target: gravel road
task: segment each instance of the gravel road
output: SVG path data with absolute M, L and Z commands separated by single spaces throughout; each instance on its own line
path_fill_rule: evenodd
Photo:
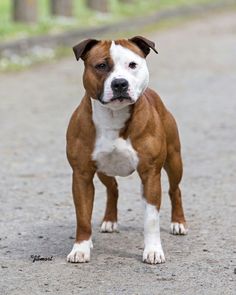
M 71 171 L 65 156 L 65 133 L 70 115 L 79 102 L 83 92 L 81 85 L 82 63 L 77 63 L 73 56 L 55 63 L 44 65 L 19 73 L 0 75 L 0 213 L 0 294 L 7 294 L 127 294 L 132 295 L 187 294 L 235 294 L 236 286 L 236 85 L 236 11 L 232 10 L 185 22 L 173 28 L 151 33 L 148 37 L 156 42 L 160 55 L 151 54 L 148 58 L 151 79 L 150 86 L 156 89 L 177 119 L 181 135 L 184 164 L 184 178 L 182 184 L 185 211 L 189 226 L 189 233 L 186 237 L 169 235 L 170 217 L 170 208 L 166 177 L 163 173 L 163 200 L 161 212 L 161 236 L 166 259 L 166 264 L 152 266 L 141 262 L 143 242 L 143 211 L 137 175 L 119 179 L 120 189 L 119 214 L 120 233 L 103 234 L 98 231 L 105 204 L 105 190 L 98 180 L 95 180 L 96 194 L 93 218 L 93 236 L 94 246 L 91 263 L 85 264 L 70 264 L 66 262 L 66 256 L 72 248 L 75 229 L 75 217 L 71 194 Z M 51 261 L 33 261 L 32 255 L 39 255 L 44 258 L 53 257 Z

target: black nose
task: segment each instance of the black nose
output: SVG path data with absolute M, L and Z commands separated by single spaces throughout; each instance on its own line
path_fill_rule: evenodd
M 111 83 L 111 87 L 114 93 L 119 94 L 121 94 L 127 91 L 128 89 L 128 85 L 129 87 L 128 81 L 125 79 L 121 78 L 119 79 L 114 79 Z

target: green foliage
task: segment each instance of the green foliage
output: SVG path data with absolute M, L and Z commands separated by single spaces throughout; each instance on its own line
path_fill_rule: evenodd
M 75 0 L 74 6 L 75 16 L 74 18 L 54 17 L 50 16 L 49 6 L 50 0 L 42 0 L 38 1 L 38 11 L 39 19 L 37 24 L 30 24 L 16 23 L 12 21 L 12 13 L 11 0 L 0 0 L 0 40 L 5 40 L 14 38 L 18 38 L 35 35 L 58 32 L 67 30 L 73 28 L 87 25 L 96 24 L 95 13 L 91 12 L 86 8 L 83 0 Z
M 14 23 L 11 19 L 11 12 L 12 8 L 11 6 L 12 0 L 0 0 L 0 40 L 5 40 L 49 33 L 55 33 L 75 28 L 94 26 L 101 24 L 109 23 L 120 20 L 126 17 L 134 17 L 140 15 L 148 14 L 160 9 L 167 7 L 181 5 L 187 5 L 195 3 L 209 2 L 215 0 L 134 0 L 130 3 L 123 3 L 118 0 L 109 0 L 110 14 L 105 14 L 97 13 L 88 9 L 86 6 L 86 0 L 74 0 L 74 18 L 54 17 L 50 16 L 49 7 L 50 0 L 38 0 L 39 18 L 38 23 L 30 25 L 21 23 Z

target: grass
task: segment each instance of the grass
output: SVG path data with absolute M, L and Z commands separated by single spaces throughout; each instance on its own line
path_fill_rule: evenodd
M 116 0 L 110 0 L 110 13 L 106 15 L 101 14 L 90 11 L 85 5 L 83 0 L 74 0 L 75 2 L 74 12 L 75 16 L 73 19 L 53 18 L 49 15 L 49 10 L 47 6 L 50 0 L 39 0 L 39 13 L 40 17 L 38 23 L 34 25 L 16 24 L 11 21 L 10 14 L 11 9 L 10 2 L 12 0 L 0 0 L 0 40 L 8 40 L 37 35 L 60 32 L 76 28 L 80 28 L 102 24 L 116 22 L 126 18 L 141 16 L 150 14 L 158 10 L 165 9 L 168 7 L 175 7 L 181 5 L 187 5 L 210 2 L 215 0 L 155 0 L 148 0 L 144 1 L 138 0 L 133 0 L 136 5 L 126 4 L 122 5 Z M 71 49 L 69 48 L 60 47 L 55 49 L 35 47 L 26 54 L 21 56 L 13 54 L 0 57 L 0 72 L 11 72 L 20 71 L 28 68 L 33 65 L 42 64 L 46 62 L 56 62 L 58 59 L 71 53 Z M 128 28 L 123 32 L 122 36 L 127 35 L 144 34 L 148 32 L 174 26 L 188 19 L 187 17 L 181 18 L 182 17 L 168 20 L 164 20 L 155 24 L 145 27 L 137 32 Z M 114 34 L 113 32 L 113 38 L 119 38 L 120 33 Z
M 50 33 L 54 33 L 67 30 L 77 26 L 82 26 L 88 24 L 93 18 L 94 13 L 88 10 L 83 4 L 83 0 L 75 0 L 75 17 L 70 19 L 62 18 L 51 17 L 49 11 L 49 0 L 42 0 L 38 1 L 38 12 L 39 18 L 37 23 L 32 25 L 21 23 L 16 23 L 12 21 L 11 16 L 11 11 L 12 9 L 11 4 L 12 0 L 0 0 L 0 41 L 2 41 L 30 36 L 39 35 Z
M 0 42 L 30 36 L 56 33 L 76 28 L 96 26 L 100 24 L 107 24 L 121 20 L 125 18 L 148 14 L 164 8 L 182 5 L 188 5 L 196 3 L 201 3 L 212 2 L 215 0 L 134 0 L 130 3 L 123 3 L 118 0 L 109 0 L 110 12 L 107 14 L 102 14 L 89 10 L 86 6 L 86 0 L 74 0 L 74 18 L 51 17 L 49 11 L 49 0 L 38 0 L 38 9 L 39 19 L 37 24 L 30 25 L 21 23 L 14 23 L 11 19 L 11 12 L 12 8 L 11 6 L 12 0 L 0 0 Z

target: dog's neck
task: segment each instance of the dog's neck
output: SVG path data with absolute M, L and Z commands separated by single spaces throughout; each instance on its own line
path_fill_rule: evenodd
M 101 133 L 105 136 L 117 137 L 117 134 L 120 134 L 122 129 L 124 128 L 126 123 L 129 119 L 131 115 L 131 106 L 125 106 L 124 108 L 116 110 L 113 110 L 104 106 L 97 100 L 95 100 L 91 98 L 92 112 L 92 117 L 94 124 L 95 124 L 97 133 Z

